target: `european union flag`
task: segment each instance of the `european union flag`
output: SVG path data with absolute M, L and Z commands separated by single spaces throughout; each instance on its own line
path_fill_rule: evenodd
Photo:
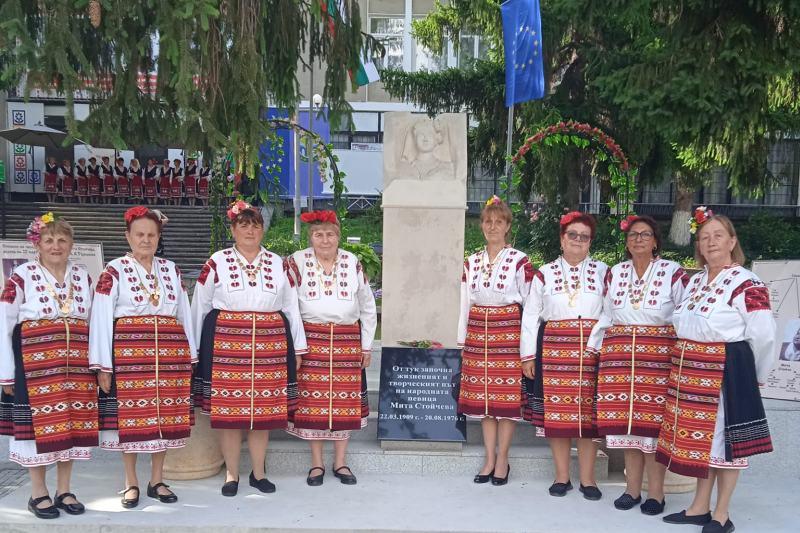
M 506 68 L 506 106 L 510 107 L 514 104 L 544 97 L 544 77 L 542 53 L 540 7 L 539 0 L 508 0 L 501 5 Z

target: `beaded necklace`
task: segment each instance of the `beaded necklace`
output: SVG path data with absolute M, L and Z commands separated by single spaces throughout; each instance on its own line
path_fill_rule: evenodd
M 641 303 L 646 295 L 656 269 L 655 268 L 656 259 L 652 259 L 643 278 L 633 279 L 636 275 L 635 266 L 632 260 L 631 262 L 632 270 L 632 279 L 630 284 L 628 287 L 628 296 L 632 306 L 636 310 L 640 309 Z
M 48 278 L 48 273 L 52 277 L 56 287 L 60 286 L 54 276 L 37 260 L 36 262 L 43 274 L 43 281 L 45 284 L 47 289 L 57 306 L 60 316 L 67 316 L 71 310 L 74 297 L 74 285 L 70 280 L 68 293 L 65 295 L 59 294 L 50 282 Z M 67 269 L 65 276 L 65 286 L 69 277 L 69 269 Z
M 338 257 L 335 258 L 332 269 L 330 274 L 325 274 L 324 269 L 315 254 L 315 269 L 322 285 L 322 289 L 325 295 L 329 296 L 333 294 L 333 287 L 337 281 Z
M 234 246 L 235 258 L 242 273 L 248 277 L 250 286 L 257 286 L 256 278 L 261 268 L 263 260 L 263 255 L 260 250 L 258 256 L 258 262 L 255 264 L 250 264 L 243 260 L 237 249 Z
M 495 265 L 498 263 L 506 247 L 503 247 L 497 254 L 493 260 L 489 261 L 489 257 L 488 248 L 485 248 L 483 253 L 481 257 L 481 269 L 484 281 L 488 281 L 491 279 Z
M 564 290 L 568 297 L 568 305 L 571 307 L 576 307 L 578 298 L 580 294 L 581 282 L 587 262 L 585 258 L 582 262 L 582 267 L 579 275 L 573 286 L 574 290 L 570 291 L 567 273 L 573 273 L 572 266 L 568 271 L 565 266 L 563 256 L 560 256 L 559 259 L 562 272 L 564 277 L 563 286 Z
M 142 291 L 154 307 L 158 307 L 160 302 L 161 290 L 159 277 L 158 277 L 154 258 L 151 267 L 152 274 L 142 274 L 139 268 L 139 262 L 132 253 L 126 254 L 131 258 L 139 280 L 138 286 Z M 154 282 L 154 286 L 151 286 L 152 290 L 148 290 L 143 281 L 143 279 Z
M 708 293 L 714 291 L 722 274 L 725 274 L 723 280 L 728 276 L 726 271 L 730 271 L 735 267 L 740 266 L 736 263 L 725 266 L 722 271 L 718 274 L 712 282 L 708 282 L 709 269 L 706 269 L 703 274 L 698 285 L 699 287 L 692 296 L 689 297 L 689 303 L 687 306 L 688 310 L 693 310 Z

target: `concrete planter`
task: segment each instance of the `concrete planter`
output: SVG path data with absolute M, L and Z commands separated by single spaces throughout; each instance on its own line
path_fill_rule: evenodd
M 220 470 L 223 460 L 216 432 L 211 429 L 209 417 L 196 410 L 196 421 L 186 447 L 179 449 L 172 449 L 167 451 L 164 467 L 164 478 L 172 480 L 183 480 L 200 479 L 215 476 Z

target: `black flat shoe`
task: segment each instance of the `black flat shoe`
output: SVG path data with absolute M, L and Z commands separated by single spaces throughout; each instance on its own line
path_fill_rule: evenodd
M 221 489 L 221 493 L 223 496 L 230 497 L 236 496 L 238 492 L 238 488 L 239 480 L 233 481 L 228 481 L 224 483 Z
M 494 468 L 490 473 L 484 475 L 479 473 L 473 478 L 473 482 L 477 484 L 483 484 L 487 483 L 493 479 L 495 471 L 494 472 Z
M 56 506 L 51 504 L 50 506 L 43 508 L 38 508 L 37 505 L 46 500 L 52 501 L 48 494 L 46 495 L 35 499 L 30 497 L 28 504 L 28 510 L 38 518 L 43 519 L 53 519 L 59 517 L 60 513 Z
M 580 483 L 579 490 L 583 495 L 585 499 L 594 501 L 601 500 L 602 494 L 598 487 L 591 485 L 585 486 Z
M 652 498 L 648 498 L 640 507 L 640 509 L 643 514 L 654 516 L 660 514 L 664 511 L 665 505 L 665 498 L 660 502 Z
M 357 482 L 357 478 L 352 474 L 352 470 L 347 466 L 341 466 L 341 467 L 334 469 L 334 476 L 340 479 L 340 483 L 347 485 L 355 485 Z M 351 474 L 343 474 L 339 472 L 344 469 L 347 469 Z
M 702 533 L 731 533 L 735 530 L 735 526 L 729 518 L 724 525 L 716 520 L 712 520 L 702 528 Z
M 309 471 L 306 481 L 309 486 L 321 486 L 323 483 L 325 471 L 325 467 L 312 467 Z M 315 476 L 310 475 L 315 470 L 320 470 L 322 473 Z
M 118 494 L 122 495 L 121 501 L 121 505 L 125 508 L 134 508 L 138 506 L 140 492 L 138 486 L 131 486 L 119 492 Z M 136 492 L 136 498 L 127 498 L 126 495 L 129 491 L 133 491 L 134 489 Z
M 700 515 L 687 515 L 685 510 L 675 513 L 663 517 L 662 520 L 667 523 L 678 524 L 684 524 L 699 525 L 703 526 L 711 522 L 711 514 L 710 512 Z
M 557 497 L 564 497 L 568 491 L 573 489 L 570 479 L 565 483 L 554 482 L 549 489 L 549 495 Z
M 169 491 L 169 494 L 160 494 L 157 489 L 160 487 L 168 488 L 169 486 L 161 482 L 157 483 L 152 487 L 148 481 L 147 496 L 151 498 L 157 499 L 163 503 L 174 503 L 178 501 L 178 497 L 171 491 Z
M 510 473 L 510 465 L 509 463 L 506 475 L 504 478 L 497 477 L 493 475 L 492 478 L 492 485 L 497 486 L 501 486 L 507 484 L 509 475 Z
M 63 509 L 67 513 L 71 515 L 79 515 L 85 513 L 85 508 L 83 504 L 77 501 L 76 496 L 72 493 L 67 492 L 60 495 L 56 494 L 55 499 L 55 506 L 60 509 Z M 63 503 L 63 498 L 71 497 L 75 499 L 77 503 Z
M 265 477 L 257 481 L 252 470 L 249 479 L 249 483 L 251 487 L 257 488 L 260 492 L 265 493 L 274 493 L 276 490 L 276 486 L 272 483 Z
M 631 494 L 625 493 L 614 501 L 614 507 L 619 510 L 628 510 L 632 509 L 635 505 L 641 503 L 641 494 L 638 498 L 633 498 Z

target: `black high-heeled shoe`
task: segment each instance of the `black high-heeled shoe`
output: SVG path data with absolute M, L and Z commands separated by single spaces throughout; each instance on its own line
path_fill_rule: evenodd
M 494 476 L 493 474 L 492 478 L 492 485 L 497 486 L 501 486 L 507 484 L 510 472 L 510 465 L 509 463 L 507 471 L 506 476 L 502 478 Z
M 473 482 L 477 484 L 483 484 L 487 483 L 493 479 L 495 470 L 494 469 L 489 473 L 484 475 L 480 473 L 474 476 Z

